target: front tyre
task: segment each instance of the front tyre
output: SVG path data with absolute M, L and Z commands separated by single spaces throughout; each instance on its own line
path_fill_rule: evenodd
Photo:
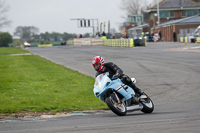
M 106 98 L 105 101 L 108 107 L 116 114 L 120 116 L 125 116 L 127 111 L 126 108 L 125 104 L 122 102 L 123 103 L 119 103 L 113 100 L 114 99 L 110 96 Z
M 140 102 L 143 106 L 143 109 L 141 111 L 145 113 L 152 113 L 154 109 L 154 105 L 152 101 L 148 95 L 146 94 L 144 94 L 144 98 L 140 98 Z

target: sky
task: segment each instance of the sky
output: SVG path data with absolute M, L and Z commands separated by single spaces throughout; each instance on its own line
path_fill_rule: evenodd
M 63 32 L 80 34 L 87 33 L 91 33 L 93 32 L 92 28 L 79 28 L 76 20 L 72 20 L 70 19 L 77 18 L 94 19 L 98 19 L 99 23 L 106 23 L 106 31 L 107 27 L 108 21 L 110 21 L 111 28 L 115 28 L 119 32 L 119 26 L 125 21 L 122 17 L 126 16 L 125 11 L 121 10 L 120 7 L 121 0 L 4 0 L 9 7 L 9 11 L 6 13 L 8 18 L 12 21 L 11 25 L 0 29 L 2 31 L 8 32 L 13 35 L 16 27 L 21 26 L 34 26 L 39 28 L 40 33 L 49 32 L 54 32 L 65 33 Z

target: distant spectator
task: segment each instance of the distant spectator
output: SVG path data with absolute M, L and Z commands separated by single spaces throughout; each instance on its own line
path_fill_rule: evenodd
M 102 36 L 106 36 L 106 33 L 104 32 L 103 31 Z
M 127 39 L 128 37 L 127 33 L 126 36 L 124 33 L 121 38 L 122 39 Z
M 159 38 L 160 42 L 162 40 L 162 36 L 161 31 L 159 31 L 159 35 L 160 39 Z
M 177 39 L 176 32 L 173 32 L 173 36 L 174 42 L 177 42 Z
M 124 39 L 125 37 L 124 33 L 120 39 Z
M 101 39 L 106 40 L 108 38 L 106 36 L 102 36 Z
M 107 39 L 105 31 L 104 33 L 103 31 L 101 39 L 106 40 Z
M 142 33 L 142 37 L 143 39 L 145 35 L 143 31 Z
M 99 33 L 96 33 L 96 34 L 95 38 L 98 39 L 99 39 Z
M 128 40 L 129 37 L 127 33 L 125 36 L 125 38 L 127 38 Z

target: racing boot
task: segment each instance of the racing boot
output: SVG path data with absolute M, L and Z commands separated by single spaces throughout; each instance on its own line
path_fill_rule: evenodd
M 135 105 L 139 104 L 139 98 L 132 94 L 131 103 L 133 104 L 137 104 Z
M 135 85 L 135 89 L 134 89 L 136 93 L 140 96 L 144 94 L 144 92 L 136 86 Z
M 140 89 L 133 83 L 132 82 L 129 86 L 139 95 L 139 97 L 145 93 Z

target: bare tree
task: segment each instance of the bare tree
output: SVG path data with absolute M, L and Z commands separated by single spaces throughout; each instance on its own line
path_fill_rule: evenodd
M 113 36 L 116 32 L 116 29 L 115 28 L 111 28 L 110 32 Z
M 0 0 L 0 28 L 7 25 L 10 25 L 11 21 L 7 18 L 6 13 L 8 12 L 9 8 L 9 6 L 7 6 L 4 0 Z
M 151 3 L 152 7 L 153 6 L 157 5 L 157 1 L 159 3 L 163 0 L 153 0 Z
M 145 14 L 145 11 L 150 8 L 152 3 L 151 4 L 152 0 L 151 1 L 149 0 L 121 0 L 121 4 L 120 8 L 126 12 L 126 13 L 123 17 L 122 15 L 123 20 L 124 18 L 126 22 L 127 21 L 129 20 L 128 16 L 130 15 L 134 15 Z
M 141 12 L 145 9 L 146 5 L 145 1 L 147 0 L 121 0 L 121 4 L 120 8 L 125 11 L 126 11 L 127 16 L 128 15 L 132 15 L 134 14 L 138 15 L 136 14 L 141 14 Z

